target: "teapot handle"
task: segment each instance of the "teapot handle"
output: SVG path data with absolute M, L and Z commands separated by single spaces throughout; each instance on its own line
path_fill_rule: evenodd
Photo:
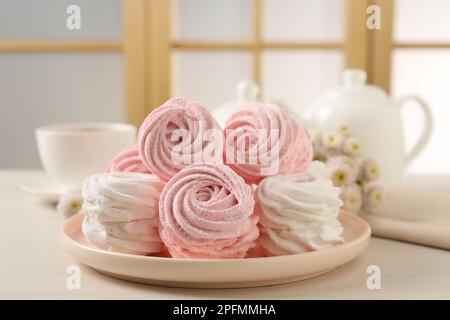
M 407 96 L 400 99 L 399 103 L 402 108 L 405 104 L 405 103 L 411 100 L 415 101 L 420 107 L 422 111 L 424 118 L 424 127 L 420 137 L 414 146 L 409 153 L 405 155 L 404 162 L 404 166 L 405 168 L 410 165 L 413 160 L 419 155 L 426 145 L 430 139 L 433 126 L 433 119 L 431 109 L 427 103 L 421 98 L 417 96 Z

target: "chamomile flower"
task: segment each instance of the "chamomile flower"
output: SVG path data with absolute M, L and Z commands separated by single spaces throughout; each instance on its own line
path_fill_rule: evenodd
M 350 175 L 349 177 L 350 179 L 350 183 L 352 183 L 356 181 L 359 172 L 359 168 L 358 163 L 355 159 L 345 155 L 339 155 L 337 156 L 333 156 L 328 158 L 326 162 L 328 168 L 332 169 L 338 167 L 344 167 L 342 166 L 348 167 Z
M 343 138 L 342 134 L 336 131 L 327 131 L 322 134 L 322 138 L 321 141 L 324 148 L 335 149 L 336 149 L 340 148 L 343 142 Z
M 383 200 L 384 196 L 384 191 L 382 185 L 378 182 L 373 181 L 368 183 L 364 186 L 363 193 L 363 206 L 364 210 L 369 211 L 369 212 L 379 207 L 381 204 Z
M 346 137 L 350 137 L 352 133 L 350 128 L 349 126 L 345 124 L 341 124 L 336 128 L 337 132 L 339 132 L 342 136 Z
M 332 181 L 334 186 L 338 186 L 339 187 L 349 185 L 353 183 L 354 181 L 354 175 L 351 168 L 347 165 L 343 164 L 338 164 L 340 165 L 336 165 L 328 166 L 328 168 L 330 173 L 330 177 Z
M 356 185 L 350 185 L 352 186 L 347 186 L 342 188 L 340 197 L 343 202 L 343 208 L 353 213 L 356 213 L 360 211 L 363 203 L 362 194 L 361 189 Z
M 347 138 L 346 138 L 343 143 L 343 152 L 347 155 L 353 157 L 360 155 L 361 151 L 361 145 L 359 141 L 355 138 L 351 137 Z
M 343 164 L 348 166 L 356 171 L 358 168 L 358 162 L 354 159 L 348 156 L 344 155 L 341 155 L 337 156 L 329 157 L 327 161 L 327 165 L 331 165 L 329 166 Z
M 58 212 L 59 212 L 66 218 L 68 218 L 73 215 L 79 212 L 82 206 L 83 202 L 83 201 L 82 197 L 80 193 L 72 192 L 73 193 L 68 193 L 61 196 L 58 202 L 57 207 Z
M 380 176 L 380 170 L 378 164 L 372 159 L 367 159 L 362 162 L 361 166 L 360 175 L 360 179 L 364 181 L 371 181 L 378 180 Z
M 323 133 L 321 129 L 310 129 L 312 130 L 308 130 L 308 132 L 310 136 L 311 140 L 314 144 L 320 142 L 322 137 L 322 133 Z

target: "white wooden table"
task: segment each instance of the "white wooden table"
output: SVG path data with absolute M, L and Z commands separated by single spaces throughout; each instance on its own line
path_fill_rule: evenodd
M 42 203 L 36 199 L 23 193 L 18 186 L 20 182 L 43 178 L 43 173 L 39 171 L 25 171 L 4 170 L 0 172 L 0 208 L 1 220 L 0 243 L 0 298 L 17 299 L 23 298 L 54 299 L 99 299 L 103 298 L 144 299 L 227 299 L 232 298 L 265 299 L 307 299 L 311 298 L 334 299 L 354 298 L 359 299 L 442 298 L 450 299 L 450 253 L 447 251 L 382 239 L 372 238 L 367 250 L 362 256 L 333 272 L 320 277 L 300 282 L 283 285 L 244 289 L 183 289 L 141 285 L 111 278 L 81 264 L 81 288 L 77 290 L 69 290 L 66 285 L 68 266 L 78 264 L 62 248 L 59 241 L 59 231 L 61 219 L 53 207 Z M 367 290 L 366 281 L 368 276 L 366 272 L 368 265 L 378 265 L 381 269 L 381 290 Z

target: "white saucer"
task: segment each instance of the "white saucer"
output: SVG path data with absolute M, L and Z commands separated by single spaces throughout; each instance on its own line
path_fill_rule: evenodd
M 67 192 L 67 190 L 64 190 L 50 181 L 49 179 L 43 179 L 30 182 L 24 182 L 19 185 L 21 190 L 31 195 L 33 195 L 50 202 L 57 202 L 61 196 Z
M 359 256 L 365 249 L 369 241 L 371 231 L 369 225 L 358 216 L 342 212 L 339 217 L 344 229 L 343 235 L 344 243 L 331 249 L 305 253 L 274 257 L 235 259 L 179 259 L 150 256 L 142 256 L 112 252 L 98 249 L 91 246 L 86 240 L 81 230 L 83 215 L 79 213 L 65 221 L 61 234 L 62 244 L 66 251 L 80 262 L 110 276 L 135 282 L 175 287 L 206 288 L 228 288 L 251 287 L 286 283 L 311 278 L 333 270 Z

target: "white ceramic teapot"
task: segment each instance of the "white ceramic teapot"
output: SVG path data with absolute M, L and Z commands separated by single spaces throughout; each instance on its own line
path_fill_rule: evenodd
M 260 98 L 260 89 L 258 85 L 252 81 L 248 80 L 240 80 L 236 87 L 236 99 L 221 105 L 211 110 L 211 113 L 221 126 L 223 128 L 227 119 L 234 113 L 243 109 L 249 105 L 255 103 L 267 103 L 276 104 L 290 113 L 294 118 L 299 118 L 298 114 L 292 111 L 284 101 L 277 99 L 270 98 L 264 97 Z
M 241 80 L 236 87 L 236 100 L 226 103 L 220 106 L 213 109 L 212 113 L 216 120 L 218 121 L 222 128 L 225 126 L 225 123 L 229 116 L 236 112 L 240 110 L 249 104 L 257 101 L 260 90 L 258 86 L 254 82 L 247 80 Z
M 351 129 L 355 137 L 361 141 L 363 156 L 373 158 L 379 163 L 383 182 L 401 182 L 404 170 L 423 149 L 430 138 L 432 127 L 432 118 L 431 111 L 427 104 L 419 97 L 411 96 L 396 100 L 386 95 L 381 88 L 366 84 L 366 73 L 362 70 L 350 69 L 343 72 L 343 86 L 328 91 L 315 102 L 307 108 L 303 116 L 305 124 L 308 128 L 314 128 L 333 129 L 342 124 L 347 124 Z M 402 106 L 409 100 L 415 100 L 423 112 L 425 125 L 422 134 L 415 145 L 409 153 L 405 154 L 401 110 Z

